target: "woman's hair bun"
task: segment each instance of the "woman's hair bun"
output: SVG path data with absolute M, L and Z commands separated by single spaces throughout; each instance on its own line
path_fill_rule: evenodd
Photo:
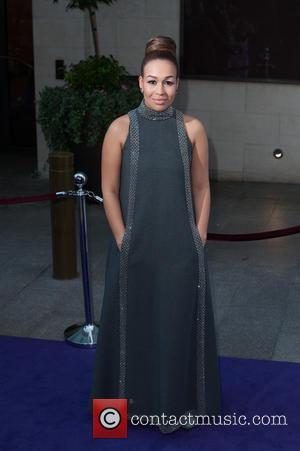
M 166 36 L 157 36 L 148 40 L 146 44 L 145 51 L 145 55 L 147 55 L 152 52 L 167 52 L 171 53 L 176 59 L 176 45 L 175 41 L 171 38 Z
M 164 60 L 166 59 L 170 61 L 175 65 L 176 69 L 177 76 L 178 78 L 178 64 L 176 54 L 176 45 L 175 41 L 171 38 L 166 36 L 155 36 L 148 40 L 145 47 L 145 54 L 142 61 L 141 66 L 141 75 L 144 76 L 144 71 L 145 65 L 149 62 L 153 60 L 159 59 Z

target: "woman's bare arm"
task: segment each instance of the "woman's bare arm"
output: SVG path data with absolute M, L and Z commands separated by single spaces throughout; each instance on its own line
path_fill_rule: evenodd
M 204 244 L 205 244 L 207 237 L 207 231 L 209 219 L 211 198 L 210 194 L 209 171 L 208 141 L 204 127 L 198 119 L 187 116 L 187 132 L 193 145 L 192 172 L 192 190 L 195 209 L 195 220 L 199 233 Z
M 104 138 L 102 149 L 102 154 L 101 173 L 102 171 L 101 182 L 102 194 L 104 207 L 107 219 L 119 249 L 121 245 L 125 230 L 125 226 L 122 215 L 119 196 L 120 178 L 120 172 L 122 157 L 122 150 L 128 133 L 129 119 L 127 115 L 123 115 L 112 122 L 108 129 Z

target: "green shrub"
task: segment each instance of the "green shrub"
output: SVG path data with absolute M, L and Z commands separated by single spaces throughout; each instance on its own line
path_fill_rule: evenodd
M 95 89 L 110 92 L 118 89 L 129 74 L 127 72 L 124 66 L 119 65 L 116 59 L 111 54 L 109 57 L 103 56 L 99 58 L 91 56 L 86 59 L 81 61 L 75 65 L 71 65 L 70 69 L 65 74 L 65 79 L 70 87 L 77 90 L 81 90 L 82 89 L 90 91 Z
M 127 71 L 110 54 L 110 57 L 90 57 L 74 65 L 65 73 L 65 86 L 53 87 L 44 87 L 39 95 L 37 120 L 40 124 L 48 146 L 51 151 L 72 150 L 72 145 L 84 143 L 88 146 L 93 146 L 101 142 L 104 133 L 111 122 L 117 117 L 126 113 L 137 106 L 141 100 L 141 95 L 136 82 L 129 79 Z

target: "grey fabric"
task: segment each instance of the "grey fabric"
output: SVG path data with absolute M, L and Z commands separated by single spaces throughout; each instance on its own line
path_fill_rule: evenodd
M 91 398 L 129 398 L 128 411 L 129 417 L 133 415 L 181 415 L 189 413 L 215 415 L 221 414 L 221 398 L 217 350 L 214 320 L 205 247 L 202 242 L 194 221 L 194 208 L 191 197 L 190 170 L 192 147 L 184 128 L 182 113 L 171 107 L 159 114 L 142 103 L 138 108 L 130 112 L 130 131 L 123 149 L 120 182 L 120 201 L 123 219 L 126 229 L 120 252 L 111 232 L 106 265 L 105 288 L 95 360 Z M 178 426 L 160 426 L 161 432 L 173 432 Z

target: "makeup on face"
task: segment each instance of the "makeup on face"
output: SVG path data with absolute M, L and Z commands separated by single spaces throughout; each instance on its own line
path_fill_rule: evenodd
M 157 110 L 163 110 L 172 104 L 176 94 L 177 84 L 177 80 L 174 74 L 176 71 L 172 64 L 166 60 L 152 60 L 145 66 L 144 75 L 141 79 L 145 103 L 149 106 Z

